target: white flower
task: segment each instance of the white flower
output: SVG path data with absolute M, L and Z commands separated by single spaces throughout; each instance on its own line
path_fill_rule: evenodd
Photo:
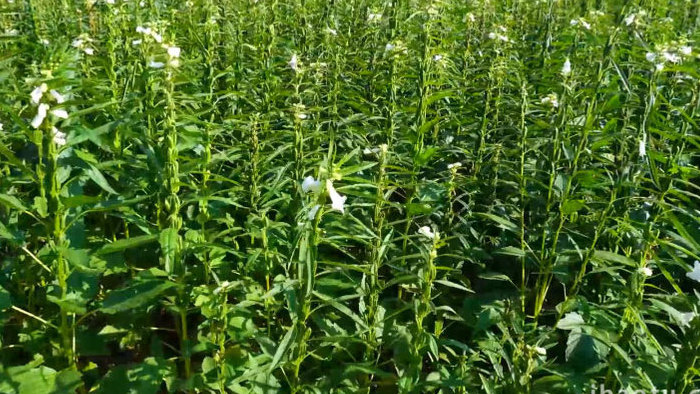
M 158 43 L 162 43 L 162 39 L 163 40 L 161 35 L 154 31 L 151 34 L 152 38 Z
M 51 45 L 50 44 L 49 40 L 48 40 L 44 38 L 42 38 L 41 40 L 40 38 L 40 43 L 44 45 L 45 46 Z
M 134 46 L 138 46 L 138 45 L 142 44 L 142 39 L 136 39 L 132 41 L 132 45 Z
M 337 36 L 337 30 L 333 29 L 334 28 L 327 27 L 326 30 L 328 33 L 334 36 Z
M 332 209 L 336 210 L 344 214 L 344 205 L 347 198 L 346 196 L 341 196 L 334 188 L 331 180 L 326 180 L 326 188 L 330 198 L 331 198 L 331 203 Z
M 296 72 L 298 69 L 298 59 L 296 54 L 293 54 L 288 64 L 291 69 Z
M 72 45 L 73 47 L 78 48 L 83 46 L 84 42 L 84 40 L 79 38 L 74 40 L 73 39 Z
M 647 277 L 651 277 L 653 274 L 653 270 L 647 267 L 640 267 L 639 272 L 645 276 Z
M 46 117 L 49 107 L 47 104 L 43 103 L 39 105 L 36 116 L 34 118 L 31 123 L 31 125 L 34 129 L 38 129 L 41 125 Z
M 656 71 L 660 71 L 659 72 L 663 70 L 664 69 L 664 65 L 663 63 L 659 63 L 655 65 L 655 66 Z
M 449 135 L 445 138 L 445 143 L 449 145 L 450 143 L 451 145 L 454 140 L 454 136 L 450 135 Z
M 308 213 L 308 220 L 314 220 L 320 208 L 320 205 L 316 204 L 317 205 L 312 206 Z
M 655 61 L 657 56 L 655 53 L 651 52 L 647 52 L 645 56 L 646 60 L 650 62 L 654 62 Z
M 0 131 L 3 131 L 4 127 L 4 126 L 1 122 L 0 124 Z
M 83 50 L 85 54 L 90 55 L 90 56 L 94 54 L 94 49 L 89 47 L 85 47 L 87 48 L 83 48 L 85 49 Z
M 53 127 L 52 130 L 53 141 L 56 145 L 61 146 L 65 145 L 66 143 L 66 134 Z
M 385 51 L 389 52 L 390 51 L 394 50 L 396 46 L 391 43 L 387 43 L 385 47 Z
M 65 97 L 55 90 L 52 89 L 50 92 L 51 95 L 59 105 L 65 102 Z
M 580 329 L 580 326 L 585 324 L 583 318 L 576 312 L 570 312 L 565 315 L 557 324 L 557 328 L 564 330 L 569 330 Z
M 316 180 L 313 176 L 307 176 L 302 182 L 302 191 L 304 192 L 308 192 L 310 191 L 316 193 L 320 191 L 320 189 L 321 185 L 320 180 Z
M 136 32 L 139 33 L 146 35 L 150 35 L 152 32 L 153 31 L 149 28 L 145 28 L 141 26 L 137 26 L 136 28 Z
M 436 235 L 429 226 L 423 226 L 419 228 L 418 233 L 419 234 L 424 236 L 430 239 L 434 239 L 436 236 Z
M 382 15 L 378 13 L 370 13 L 368 16 L 368 21 L 371 22 L 377 22 L 382 19 Z
M 476 19 L 473 13 L 469 12 L 471 13 L 466 14 L 466 18 L 471 22 L 475 22 Z
M 433 56 L 433 60 L 437 62 L 441 61 L 443 58 L 444 57 L 440 54 L 437 54 Z
M 68 114 L 66 110 L 62 109 L 56 109 L 51 111 L 51 114 L 61 119 L 66 119 L 68 118 Z
M 677 63 L 682 59 L 677 54 L 666 51 L 665 50 L 662 54 L 662 55 L 666 61 L 673 63 Z
M 696 317 L 694 316 L 696 316 L 694 312 L 688 312 L 686 313 L 680 313 L 679 318 L 679 322 L 680 326 L 689 326 L 691 321 Z
M 167 52 L 170 58 L 179 58 L 181 53 L 181 49 L 179 47 L 175 46 L 170 46 L 167 48 Z
M 635 22 L 635 14 L 631 14 L 625 18 L 624 21 L 625 25 L 629 26 L 630 25 Z
M 115 4 L 115 0 L 105 0 L 105 3 L 108 4 L 113 5 Z
M 450 169 L 457 169 L 461 167 L 463 165 L 459 162 L 455 162 L 455 163 L 448 164 L 447 168 Z
M 697 261 L 694 262 L 694 266 L 692 271 L 687 273 L 686 274 L 687 277 L 693 280 L 700 282 L 700 261 L 695 260 Z
M 689 46 L 681 46 L 679 49 L 680 53 L 686 56 L 690 56 L 692 52 L 692 48 Z
M 30 94 L 32 103 L 35 104 L 39 104 L 40 101 L 43 96 L 43 92 L 44 94 L 46 92 L 48 88 L 46 84 L 42 83 L 41 85 L 34 88 Z
M 646 144 L 645 137 L 643 137 L 639 142 L 639 156 L 641 157 L 645 157 L 646 155 Z
M 558 108 L 559 104 L 557 96 L 555 93 L 551 93 L 545 97 L 542 98 L 540 102 L 545 105 L 550 105 L 554 108 Z
M 590 30 L 591 29 L 591 25 L 587 22 L 585 20 L 581 19 L 581 24 L 586 30 Z
M 538 355 L 545 357 L 547 354 L 546 349 L 542 347 L 537 346 L 533 348 Z
M 296 116 L 298 119 L 303 120 L 307 119 L 307 114 L 303 113 L 297 113 Z
M 567 58 L 563 65 L 561 72 L 564 77 L 568 76 L 571 72 L 571 63 L 569 59 L 570 58 Z
M 158 69 L 162 68 L 166 65 L 162 62 L 159 62 L 151 60 L 148 64 L 148 67 L 156 69 Z

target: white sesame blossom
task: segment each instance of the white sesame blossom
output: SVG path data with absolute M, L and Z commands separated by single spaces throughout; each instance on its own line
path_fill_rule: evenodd
M 42 83 L 41 85 L 34 88 L 30 94 L 32 104 L 38 105 L 43 95 L 47 90 L 48 88 L 46 84 Z
M 682 46 L 679 48 L 679 52 L 684 55 L 686 56 L 690 56 L 692 53 L 692 48 L 689 46 Z
M 635 14 L 629 14 L 624 20 L 625 25 L 629 26 L 634 23 L 636 16 Z
M 90 47 L 87 47 L 83 49 L 84 53 L 91 56 L 94 55 L 94 49 Z
M 676 54 L 668 51 L 664 51 L 662 54 L 662 55 L 666 62 L 667 61 L 672 63 L 676 63 L 680 62 L 681 58 Z
M 149 60 L 148 66 L 149 68 L 158 69 L 162 68 L 166 65 L 162 62 L 160 62 L 151 60 L 150 62 Z
M 53 89 L 49 92 L 50 94 L 58 104 L 61 104 L 65 102 L 65 97 L 62 95 L 57 91 Z
M 695 260 L 693 270 L 687 273 L 686 274 L 687 277 L 698 282 L 700 282 L 700 261 Z
M 66 119 L 68 118 L 68 114 L 66 110 L 62 109 L 56 109 L 51 111 L 51 114 L 56 117 L 62 119 Z
M 297 55 L 295 54 L 296 53 L 292 54 L 290 61 L 288 63 L 289 66 L 293 71 L 298 72 L 298 70 L 299 64 Z
M 46 117 L 49 107 L 46 103 L 42 103 L 38 106 L 37 113 L 31 122 L 31 126 L 35 129 L 38 129 L 41 125 Z
M 646 60 L 650 62 L 654 62 L 656 60 L 657 56 L 655 53 L 651 52 L 647 52 L 645 55 Z
M 639 270 L 640 273 L 646 277 L 651 277 L 653 274 L 653 270 L 648 267 L 641 267 Z
M 368 21 L 371 22 L 377 22 L 381 20 L 382 18 L 382 14 L 376 13 L 370 13 L 368 16 Z
M 321 185 L 320 181 L 315 179 L 313 176 L 307 176 L 302 182 L 302 191 L 306 193 L 310 191 L 316 193 L 320 191 Z
M 554 93 L 550 93 L 550 94 L 544 97 L 540 100 L 541 104 L 550 106 L 553 108 L 558 108 L 559 106 L 558 98 L 556 94 Z
M 387 43 L 385 46 L 385 51 L 389 52 L 394 50 L 395 49 L 395 45 L 391 43 Z
M 132 40 L 132 46 L 137 46 L 142 44 L 143 40 L 141 39 L 134 39 L 136 40 Z
M 566 77 L 567 76 L 571 74 L 571 63 L 569 59 L 570 58 L 567 58 L 563 65 L 561 72 L 562 75 Z
M 459 162 L 455 162 L 455 163 L 448 164 L 447 168 L 450 169 L 455 169 L 455 170 L 461 167 L 463 165 Z
M 52 139 L 55 144 L 59 146 L 62 146 L 66 144 L 66 134 L 60 131 L 56 128 L 52 126 Z
M 418 233 L 419 234 L 427 238 L 431 239 L 435 239 L 436 235 L 433 231 L 429 226 L 423 226 L 419 228 Z
M 339 194 L 335 189 L 331 180 L 326 180 L 326 188 L 329 196 L 331 200 L 331 205 L 332 209 L 336 210 L 344 214 L 344 205 L 347 197 Z
M 645 157 L 646 155 L 646 139 L 644 136 L 640 139 L 639 144 L 639 156 L 641 157 Z

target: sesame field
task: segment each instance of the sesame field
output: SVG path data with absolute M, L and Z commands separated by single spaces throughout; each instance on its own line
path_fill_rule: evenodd
M 0 0 L 0 394 L 88 393 L 283 393 L 700 394 L 700 0 Z

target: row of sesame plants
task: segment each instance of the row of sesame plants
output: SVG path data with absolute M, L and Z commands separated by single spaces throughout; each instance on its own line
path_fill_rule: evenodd
M 692 392 L 700 386 L 700 54 L 700 3 L 692 0 L 191 0 L 4 0 L 0 5 L 0 388 L 2 393 L 261 393 L 276 392 L 471 393 Z

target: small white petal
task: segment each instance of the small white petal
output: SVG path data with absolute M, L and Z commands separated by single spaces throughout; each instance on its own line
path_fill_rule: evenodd
M 38 129 L 41 125 L 46 117 L 49 107 L 47 104 L 41 103 L 37 109 L 37 113 L 33 120 L 32 119 L 31 125 L 34 129 Z
M 155 32 L 152 32 L 151 35 L 156 42 L 161 44 L 163 39 L 161 35 Z
M 319 180 L 315 180 L 313 176 L 307 176 L 302 182 L 302 191 L 304 192 L 308 192 L 310 191 L 316 193 L 320 190 L 321 184 Z
M 142 44 L 142 39 L 136 39 L 132 41 L 132 46 L 137 46 Z
M 692 52 L 692 48 L 689 46 L 683 46 L 679 48 L 680 53 L 681 53 L 686 56 L 690 56 Z
M 60 131 L 54 127 L 52 127 L 52 130 L 53 142 L 60 146 L 62 146 L 66 144 L 66 134 Z
M 55 90 L 51 90 L 50 92 L 51 96 L 55 99 L 58 104 L 61 104 L 65 102 L 65 97 Z
M 419 228 L 418 233 L 430 239 L 434 239 L 435 238 L 435 234 L 429 226 L 423 226 Z
M 656 54 L 652 52 L 647 52 L 645 56 L 646 60 L 650 62 L 654 62 L 656 59 Z
M 88 47 L 84 49 L 84 53 L 91 56 L 92 55 L 94 54 L 94 49 L 89 47 Z
M 700 261 L 695 261 L 694 264 L 693 270 L 687 273 L 686 274 L 687 277 L 698 282 L 700 282 Z
M 646 142 L 644 138 L 641 138 L 639 142 L 639 156 L 642 157 L 646 156 Z
M 562 68 L 561 72 L 563 76 L 568 76 L 571 72 L 571 63 L 569 59 L 570 58 L 567 58 Z
M 288 63 L 289 66 L 292 70 L 297 71 L 298 65 L 298 59 L 296 54 L 293 54 L 289 62 Z
M 338 193 L 333 186 L 332 182 L 327 179 L 326 184 L 327 191 L 331 200 L 332 209 L 336 210 L 344 214 L 344 205 L 347 198 L 346 196 L 343 196 Z
M 148 67 L 156 69 L 158 69 L 162 68 L 166 65 L 162 62 L 151 61 L 148 63 Z
M 647 277 L 651 277 L 653 274 L 653 270 L 647 267 L 641 267 L 639 270 L 640 273 Z
M 46 84 L 42 83 L 41 85 L 34 88 L 30 94 L 32 103 L 35 104 L 39 104 L 40 101 L 43 96 L 43 93 L 48 89 Z
M 179 58 L 181 53 L 181 49 L 178 47 L 174 46 L 170 46 L 167 50 L 168 55 L 172 58 Z
M 624 23 L 628 26 L 635 22 L 635 14 L 631 14 L 624 19 Z
M 62 119 L 66 119 L 68 118 L 68 114 L 66 110 L 62 109 L 56 109 L 51 111 L 51 114 L 57 117 Z

